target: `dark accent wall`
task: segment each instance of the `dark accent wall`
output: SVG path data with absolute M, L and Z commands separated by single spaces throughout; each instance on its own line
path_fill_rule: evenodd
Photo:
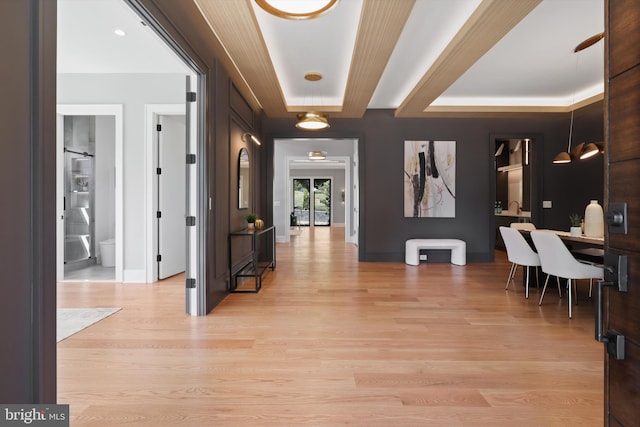
M 552 200 L 553 208 L 543 210 L 542 224 L 547 228 L 552 229 L 568 230 L 570 226 L 569 217 L 572 213 L 577 213 L 584 217 L 585 206 L 593 199 L 597 199 L 603 206 L 604 188 L 604 174 L 605 156 L 597 155 L 589 159 L 580 160 L 567 164 L 552 164 L 553 158 L 561 151 L 566 151 L 568 145 L 569 115 L 565 114 L 560 122 L 559 137 L 553 140 L 549 145 L 545 144 L 543 168 L 543 200 Z M 572 147 L 581 142 L 599 142 L 604 141 L 604 102 L 599 102 L 575 111 L 572 143 Z
M 0 145 L 0 193 L 3 199 L 0 214 L 0 269 L 2 276 L 0 287 L 0 322 L 2 346 L 0 353 L 0 403 L 56 403 L 56 304 L 55 283 L 56 263 L 55 156 L 56 8 L 56 2 L 44 0 L 0 1 L 0 25 L 4 35 L 0 38 L 0 51 L 6 60 L 0 68 L 0 79 L 2 83 L 2 101 L 0 105 L 0 127 L 2 134 Z
M 360 261 L 404 261 L 404 242 L 411 238 L 458 238 L 467 242 L 467 259 L 471 262 L 493 261 L 495 224 L 493 215 L 495 191 L 493 135 L 535 134 L 540 142 L 537 151 L 538 164 L 532 174 L 541 174 L 538 200 L 552 200 L 555 207 L 540 214 L 536 226 L 569 230 L 568 216 L 571 211 L 583 211 L 590 198 L 602 199 L 603 185 L 602 156 L 578 164 L 554 165 L 550 162 L 557 152 L 566 150 L 569 130 L 569 114 L 544 114 L 481 118 L 395 118 L 392 110 L 368 110 L 362 119 L 346 119 L 330 118 L 331 127 L 328 131 L 314 132 L 313 137 L 359 137 L 360 212 L 359 257 Z M 456 218 L 403 218 L 403 170 L 404 140 L 457 140 Z M 575 113 L 574 140 L 601 141 L 603 133 L 602 102 Z M 301 137 L 310 135 L 296 129 L 294 119 L 266 119 L 262 125 L 272 154 L 274 138 Z M 267 171 L 267 176 L 272 176 L 273 171 Z

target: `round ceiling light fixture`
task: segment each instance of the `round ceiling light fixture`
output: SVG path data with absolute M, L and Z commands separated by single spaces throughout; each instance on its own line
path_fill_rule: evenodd
M 277 17 L 286 19 L 299 20 L 311 19 L 316 18 L 326 13 L 335 7 L 339 0 L 308 0 L 304 1 L 296 0 L 255 0 L 256 4 L 265 11 Z
M 296 123 L 296 127 L 303 130 L 323 130 L 330 127 L 327 117 L 324 113 L 316 111 L 309 111 L 307 112 L 297 114 L 298 122 Z M 305 80 L 312 82 L 316 82 L 322 80 L 322 73 L 312 71 L 306 73 L 304 76 Z
M 297 114 L 298 122 L 296 123 L 296 127 L 303 130 L 322 130 L 326 129 L 330 127 L 326 115 L 320 112 L 312 111 L 301 113 Z
M 318 150 L 313 150 L 308 153 L 308 156 L 309 160 L 325 160 L 327 152 Z

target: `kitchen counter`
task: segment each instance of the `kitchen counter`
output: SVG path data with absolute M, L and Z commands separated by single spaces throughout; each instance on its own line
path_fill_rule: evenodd
M 496 212 L 495 216 L 500 217 L 506 217 L 525 218 L 531 218 L 531 212 L 527 211 L 523 211 L 519 213 L 515 211 L 507 211 L 503 210 L 502 213 L 498 214 Z

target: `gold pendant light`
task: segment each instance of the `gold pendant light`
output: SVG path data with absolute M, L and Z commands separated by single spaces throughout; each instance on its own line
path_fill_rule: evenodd
M 326 129 L 330 127 L 326 116 L 322 112 L 309 111 L 309 112 L 297 114 L 298 120 L 296 127 L 303 130 L 322 130 Z
M 309 152 L 308 155 L 309 160 L 325 160 L 327 152 L 318 150 L 314 150 Z
M 327 117 L 324 113 L 316 111 L 309 111 L 297 114 L 298 122 L 296 123 L 296 127 L 303 130 L 317 131 L 326 129 L 330 127 Z M 312 82 L 316 82 L 322 79 L 322 75 L 318 72 L 309 72 L 304 75 L 305 80 Z M 313 105 L 313 98 L 312 103 Z

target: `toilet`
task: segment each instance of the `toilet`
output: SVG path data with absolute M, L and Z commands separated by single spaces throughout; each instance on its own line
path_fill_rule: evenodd
M 100 247 L 101 259 L 101 263 L 103 267 L 115 267 L 115 239 L 111 238 L 104 241 L 99 242 Z

